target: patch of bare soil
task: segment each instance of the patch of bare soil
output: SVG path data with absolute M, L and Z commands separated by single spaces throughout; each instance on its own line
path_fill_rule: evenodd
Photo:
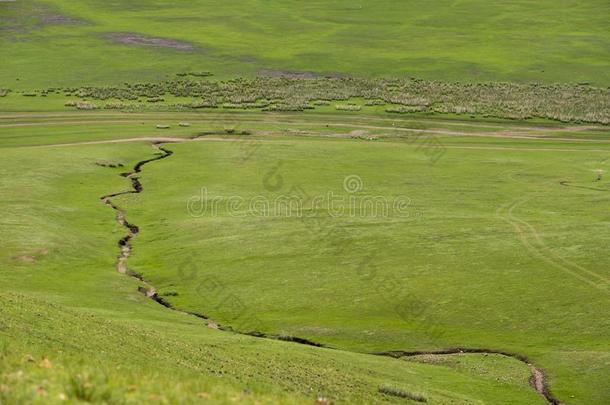
M 542 393 L 546 392 L 545 381 L 545 377 L 543 373 L 538 369 L 534 365 L 528 364 L 529 367 L 532 374 L 529 381 L 531 386 L 535 388 L 537 392 Z
M 29 254 L 21 255 L 12 257 L 13 260 L 24 263 L 34 263 L 41 256 L 47 255 L 50 251 L 46 248 L 42 248 L 35 251 Z
M 24 255 L 16 257 L 16 260 L 22 262 L 27 263 L 31 263 L 35 262 L 35 257 L 30 255 Z
M 185 51 L 191 51 L 195 49 L 194 45 L 187 42 L 164 38 L 156 37 L 150 37 L 135 33 L 112 33 L 105 36 L 109 39 L 115 42 L 127 45 L 144 46 L 149 46 L 169 48 Z
M 5 35 L 5 39 L 16 40 L 21 40 L 16 37 L 11 37 L 10 34 L 26 34 L 45 27 L 49 25 L 81 25 L 88 24 L 87 21 L 59 13 L 46 5 L 36 3 L 19 1 L 5 0 L 0 0 L 0 3 L 7 3 L 0 13 L 0 31 Z
M 42 13 L 39 18 L 42 24 L 49 25 L 75 25 L 84 24 L 84 21 L 68 16 L 62 14 L 54 13 L 46 12 L 48 13 Z

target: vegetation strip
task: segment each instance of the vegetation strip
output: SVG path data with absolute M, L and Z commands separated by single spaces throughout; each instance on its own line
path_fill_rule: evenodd
M 280 112 L 296 112 L 329 108 L 350 113 L 358 112 L 364 107 L 383 109 L 386 113 L 399 115 L 421 113 L 472 115 L 519 120 L 541 118 L 564 122 L 578 122 L 610 124 L 610 89 L 588 85 L 490 82 L 484 83 L 453 83 L 407 78 L 370 79 L 358 77 L 325 77 L 309 78 L 263 77 L 249 79 L 240 77 L 225 81 L 220 81 L 195 78 L 182 78 L 150 83 L 127 83 L 116 86 L 94 87 L 51 88 L 35 91 L 20 92 L 22 96 L 32 97 L 53 95 L 66 98 L 63 106 L 84 110 L 142 110 L 165 111 L 202 109 L 249 110 Z
M 181 142 L 181 140 L 171 141 L 166 140 L 151 143 L 155 149 L 162 153 L 158 156 L 138 162 L 130 172 L 120 173 L 124 177 L 130 179 L 133 189 L 126 191 L 108 194 L 101 197 L 102 202 L 116 211 L 117 222 L 128 230 L 128 234 L 119 240 L 118 244 L 121 251 L 117 260 L 117 272 L 126 274 L 142 282 L 143 286 L 138 288 L 139 292 L 168 309 L 203 319 L 208 327 L 238 334 L 261 338 L 286 341 L 310 346 L 319 347 L 335 350 L 343 350 L 323 345 L 304 338 L 289 336 L 268 335 L 258 331 L 246 332 L 235 330 L 229 326 L 221 326 L 206 316 L 201 314 L 183 310 L 175 307 L 169 302 L 158 295 L 156 289 L 139 274 L 128 270 L 126 266 L 126 261 L 130 255 L 131 249 L 130 241 L 139 233 L 139 228 L 125 219 L 124 213 L 119 207 L 112 203 L 111 198 L 122 195 L 142 193 L 143 189 L 141 182 L 135 175 L 140 172 L 145 164 L 170 157 L 174 152 L 160 146 L 164 144 Z M 563 403 L 551 393 L 547 385 L 547 379 L 543 371 L 531 363 L 526 356 L 497 350 L 474 348 L 454 348 L 434 351 L 391 351 L 372 354 L 374 355 L 392 357 L 397 359 L 422 355 L 447 355 L 468 353 L 477 354 L 497 354 L 515 359 L 527 365 L 531 371 L 530 384 L 534 390 L 543 396 L 550 404 L 558 405 Z

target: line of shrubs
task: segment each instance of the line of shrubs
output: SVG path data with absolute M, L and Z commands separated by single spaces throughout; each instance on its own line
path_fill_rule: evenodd
M 200 79 L 192 74 L 186 74 L 178 79 L 151 83 L 125 83 L 119 86 L 92 87 L 53 89 L 67 96 L 83 99 L 117 101 L 121 102 L 146 100 L 152 103 L 161 103 L 166 95 L 190 98 L 196 101 L 183 103 L 184 108 L 251 108 L 269 111 L 300 111 L 343 101 L 334 107 L 339 110 L 356 111 L 362 106 L 347 103 L 352 98 L 362 98 L 367 106 L 389 105 L 386 111 L 396 113 L 408 113 L 425 111 L 442 113 L 475 114 L 501 118 L 522 119 L 538 117 L 567 122 L 582 122 L 610 124 L 610 89 L 593 87 L 588 85 L 489 82 L 485 83 L 455 83 L 409 79 L 398 79 L 332 78 L 327 77 L 305 78 L 275 77 L 240 78 L 224 81 L 215 81 Z

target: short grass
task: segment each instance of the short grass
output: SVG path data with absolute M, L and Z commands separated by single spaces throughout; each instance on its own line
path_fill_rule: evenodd
M 329 345 L 363 351 L 433 349 L 460 346 L 489 348 L 524 354 L 550 374 L 551 389 L 561 397 L 589 403 L 602 402 L 607 393 L 607 311 L 592 308 L 608 308 L 607 209 L 610 196 L 608 179 L 596 181 L 596 169 L 608 169 L 608 145 L 590 143 L 580 149 L 548 141 L 515 142 L 442 138 L 447 153 L 433 166 L 422 147 L 405 139 L 370 142 L 358 140 L 283 138 L 250 143 L 212 141 L 168 146 L 175 154 L 170 158 L 146 167 L 141 177 L 146 191 L 135 204 L 129 197 L 116 199 L 143 231 L 134 241 L 134 254 L 128 265 L 158 287 L 160 294 L 175 293 L 167 299 L 181 308 L 203 313 L 223 325 L 281 335 L 303 337 Z M 343 188 L 344 177 L 358 175 L 364 186 L 359 196 L 382 196 L 390 201 L 401 196 L 409 199 L 408 216 L 350 216 L 351 202 L 339 203 L 339 215 L 335 217 L 322 207 L 305 219 L 281 212 L 265 216 L 247 212 L 247 202 L 274 201 L 279 197 L 292 195 L 303 199 L 329 195 L 348 198 Z M 241 204 L 232 215 L 226 208 L 231 199 Z M 221 202 L 217 211 L 210 211 L 213 198 Z M 187 209 L 188 200 L 195 203 L 195 217 Z M 208 207 L 199 201 L 203 188 Z
M 565 125 L 404 119 L 398 127 L 463 129 L 463 136 L 436 136 L 446 151 L 433 165 L 424 145 L 408 134 L 388 133 L 371 142 L 366 135 L 384 135 L 382 129 L 359 133 L 359 139 L 332 138 L 328 135 L 397 122 L 382 116 L 347 118 L 341 114 L 284 115 L 280 125 L 270 115 L 236 114 L 241 120 L 223 120 L 238 128 L 256 129 L 251 136 L 218 135 L 211 140 L 165 146 L 175 152 L 171 158 L 145 166 L 141 176 L 145 193 L 114 199 L 125 209 L 129 220 L 141 226 L 128 267 L 144 275 L 168 301 L 181 308 L 207 315 L 222 325 L 246 331 L 254 329 L 278 336 L 307 338 L 336 348 L 364 352 L 395 350 L 429 350 L 457 346 L 486 348 L 524 354 L 548 374 L 551 392 L 574 403 L 603 403 L 607 393 L 607 283 L 606 265 L 608 180 L 595 181 L 596 169 L 608 169 L 610 148 L 605 141 L 566 140 L 467 137 L 481 131 L 500 133 L 503 129 L 538 132 L 565 130 Z M 91 380 L 102 395 L 188 399 L 203 391 L 222 401 L 250 392 L 255 400 L 289 401 L 321 395 L 340 400 L 378 400 L 380 386 L 421 394 L 433 403 L 446 401 L 438 389 L 455 398 L 518 397 L 517 404 L 539 399 L 526 384 L 527 369 L 523 364 L 492 356 L 414 358 L 427 370 L 451 370 L 449 377 L 430 374 L 426 383 L 398 376 L 365 381 L 366 390 L 336 382 L 365 378 L 366 373 L 341 371 L 324 384 L 308 366 L 296 376 L 283 352 L 312 353 L 324 369 L 339 356 L 348 356 L 367 370 L 372 357 L 209 331 L 199 320 L 169 311 L 136 293 L 137 282 L 115 272 L 116 241 L 124 234 L 98 196 L 128 188 L 128 182 L 117 174 L 154 152 L 148 143 L 43 146 L 48 144 L 159 135 L 151 122 L 200 117 L 176 136 L 189 137 L 220 122 L 201 118 L 206 114 L 124 116 L 127 122 L 114 123 L 115 117 L 102 114 L 41 114 L 36 118 L 15 114 L 7 122 L 38 125 L 15 127 L 3 121 L 3 219 L 2 280 L 17 295 L 3 296 L 3 337 L 9 395 L 36 395 L 37 383 L 54 398 Z M 205 188 L 210 196 L 272 199 L 281 196 L 345 195 L 344 177 L 357 174 L 364 184 L 359 196 L 408 197 L 407 216 L 364 217 L 331 216 L 322 208 L 307 220 L 284 216 L 227 215 L 227 211 L 188 213 L 186 204 Z M 112 371 L 112 357 L 121 352 L 101 335 L 119 336 L 127 324 L 140 333 L 157 330 L 145 359 L 162 350 L 179 373 L 169 366 L 161 378 L 167 388 L 178 378 L 187 382 L 177 390 L 143 385 L 129 394 L 123 373 Z M 236 359 L 225 385 L 216 380 L 216 372 L 186 366 L 178 360 L 181 345 L 217 345 L 219 340 Z M 92 344 L 87 338 L 89 315 L 108 326 Z M 150 365 L 141 358 L 128 363 L 128 376 L 149 375 Z M 53 380 L 39 364 L 45 355 L 65 369 Z M 35 357 L 32 374 L 22 380 L 14 380 L 28 353 Z M 270 350 L 262 363 L 276 359 L 277 374 L 259 370 L 260 350 Z M 236 349 L 234 341 L 269 349 Z M 261 374 L 250 384 L 246 364 Z M 140 350 L 137 340 L 124 343 L 131 353 Z M 373 358 L 384 368 L 401 361 Z M 41 338 L 28 344 L 18 343 L 28 334 Z M 104 168 L 99 163 L 122 163 L 124 168 Z M 91 365 L 100 362 L 103 373 L 93 373 Z M 96 353 L 80 356 L 83 346 Z M 321 388 L 303 392 L 302 384 Z M 301 356 L 293 364 L 307 363 Z
M 606 140 L 610 134 L 610 127 L 563 124 L 547 120 L 532 120 L 524 121 L 471 117 L 460 115 L 439 115 L 417 114 L 398 117 L 373 108 L 365 114 L 330 111 L 299 113 L 274 113 L 207 111 L 198 113 L 170 112 L 147 113 L 50 111 L 33 113 L 9 112 L 0 115 L 0 138 L 3 146 L 37 146 L 50 144 L 113 140 L 129 138 L 171 137 L 190 138 L 205 134 L 230 135 L 227 130 L 247 131 L 256 136 L 271 133 L 284 136 L 307 135 L 351 136 L 400 137 L 425 134 L 417 131 L 430 131 L 439 136 L 451 135 L 457 137 L 466 135 L 519 136 L 573 140 Z M 528 145 L 541 141 L 533 139 L 523 141 L 518 138 L 504 138 L 517 147 L 522 143 Z M 170 129 L 156 129 L 157 124 L 169 125 Z M 573 143 L 569 147 L 586 147 L 586 144 Z M 179 127 L 180 121 L 189 123 L 189 127 Z M 544 141 L 544 146 L 553 147 L 558 145 Z
M 145 101 L 127 111 L 76 111 L 65 105 L 71 96 L 22 94 L 55 86 L 78 88 L 175 79 L 179 73 L 212 72 L 211 81 L 264 75 L 299 77 L 328 76 L 421 78 L 446 82 L 503 82 L 585 83 L 604 88 L 610 84 L 610 3 L 606 1 L 381 1 L 357 3 L 349 1 L 185 1 L 0 0 L 0 209 L 0 286 L 0 403 L 104 402 L 109 403 L 366 403 L 420 401 L 436 404 L 533 404 L 546 402 L 527 382 L 531 372 L 523 362 L 493 354 L 422 355 L 399 360 L 372 353 L 464 347 L 497 350 L 524 355 L 547 374 L 550 391 L 567 404 L 605 404 L 610 396 L 609 305 L 610 148 L 608 127 L 565 124 L 538 119 L 508 121 L 476 114 L 387 114 L 385 106 L 366 106 L 363 99 L 342 100 L 303 113 L 263 114 L 240 110 L 169 112 L 166 107 Z M 144 193 L 113 198 L 140 229 L 127 268 L 144 276 L 176 308 L 207 315 L 225 329 L 262 332 L 277 339 L 266 339 L 209 328 L 197 317 L 164 308 L 136 291 L 140 282 L 116 272 L 117 242 L 126 232 L 99 196 L 131 187 L 119 174 L 154 153 L 149 142 L 78 144 L 84 142 L 159 137 L 189 138 L 204 135 L 200 141 L 168 145 L 172 157 L 146 165 L 140 175 Z M 292 196 L 309 208 L 312 197 L 332 198 L 338 198 L 336 211 L 314 206 L 305 219 L 283 211 L 264 216 L 248 212 L 243 203 L 272 201 Z M 354 197 L 404 201 L 401 214 L 373 215 L 357 208 Z M 284 341 L 298 336 L 328 346 L 322 349 Z M 201 197 L 217 198 L 219 209 L 210 212 Z M 166 95 L 168 104 L 193 101 L 192 97 Z M 339 111 L 335 105 L 354 102 L 361 111 Z M 605 114 L 603 96 L 593 106 Z M 252 135 L 236 136 L 227 129 L 244 130 Z
M 526 366 L 514 360 L 504 358 L 498 363 L 489 363 L 481 356 L 479 361 L 490 367 L 496 378 L 442 365 L 428 365 L 357 353 L 308 347 L 291 343 L 237 335 L 207 328 L 196 318 L 167 310 L 136 292 L 137 282 L 115 271 L 116 241 L 124 232 L 114 221 L 114 214 L 99 201 L 99 195 L 126 187 L 126 181 L 118 175 L 119 169 L 99 167 L 95 162 L 108 161 L 130 165 L 152 153 L 148 143 L 128 143 L 37 148 L 21 147 L 3 148 L 2 176 L 3 242 L 0 252 L 2 286 L 11 286 L 0 294 L 0 400 L 4 403 L 82 401 L 193 403 L 207 400 L 217 403 L 310 403 L 320 396 L 341 402 L 401 401 L 396 397 L 387 398 L 378 390 L 381 385 L 424 394 L 430 403 L 471 403 L 475 402 L 544 403 L 527 383 L 529 372 Z
M 389 0 L 355 3 L 351 1 L 310 1 L 305 4 L 275 0 L 271 1 L 254 0 L 235 2 L 209 0 L 187 1 L 113 1 L 39 0 L 35 1 L 0 2 L 0 41 L 3 57 L 0 73 L 0 87 L 31 89 L 46 86 L 76 86 L 173 77 L 176 73 L 210 71 L 218 77 L 232 77 L 244 75 L 315 72 L 319 73 L 384 76 L 416 76 L 433 80 L 464 81 L 506 80 L 521 81 L 570 82 L 586 81 L 603 86 L 610 84 L 610 31 L 607 16 L 610 11 L 607 1 L 524 1 L 492 2 L 480 0 L 423 2 L 410 0 L 397 2 Z M 118 43 L 115 38 L 123 33 L 142 38 L 157 38 L 175 41 L 192 49 Z

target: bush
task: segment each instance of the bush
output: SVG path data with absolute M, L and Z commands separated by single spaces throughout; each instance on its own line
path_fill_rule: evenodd
M 353 77 L 335 78 L 318 77 L 314 78 L 264 77 L 249 79 L 241 78 L 225 81 L 208 81 L 188 72 L 176 79 L 153 83 L 134 83 L 111 87 L 91 87 L 56 89 L 65 95 L 72 95 L 82 99 L 103 100 L 137 100 L 142 97 L 157 101 L 167 94 L 178 97 L 188 97 L 199 99 L 191 103 L 177 104 L 175 108 L 252 108 L 267 111 L 301 111 L 330 104 L 331 100 L 336 102 L 345 101 L 334 107 L 338 110 L 359 111 L 362 107 L 347 101 L 354 98 L 364 98 L 366 105 L 389 105 L 387 111 L 393 113 L 407 113 L 425 111 L 439 113 L 464 114 L 513 119 L 543 118 L 566 122 L 610 124 L 610 89 L 566 84 L 528 84 L 493 82 L 485 83 L 454 83 L 413 79 L 370 79 Z M 164 104 L 162 108 L 172 107 Z
M 94 104 L 89 102 L 83 101 L 81 101 L 76 103 L 76 108 L 80 110 L 92 110 L 97 109 L 97 106 Z
M 335 106 L 336 110 L 351 111 L 359 111 L 361 110 L 361 106 L 353 104 L 339 104 Z
M 66 393 L 70 399 L 71 398 L 86 402 L 109 402 L 112 398 L 111 390 L 109 389 L 107 379 L 100 377 L 94 378 L 90 375 L 85 373 L 83 374 L 78 374 L 69 378 L 68 382 L 65 387 Z
M 385 112 L 392 113 L 407 113 L 422 112 L 426 110 L 426 108 L 422 106 L 401 106 L 397 107 L 392 107 L 386 108 Z
M 381 385 L 378 390 L 381 393 L 387 395 L 408 399 L 418 402 L 427 402 L 427 398 L 420 394 L 410 392 L 406 390 L 399 388 L 386 385 Z

